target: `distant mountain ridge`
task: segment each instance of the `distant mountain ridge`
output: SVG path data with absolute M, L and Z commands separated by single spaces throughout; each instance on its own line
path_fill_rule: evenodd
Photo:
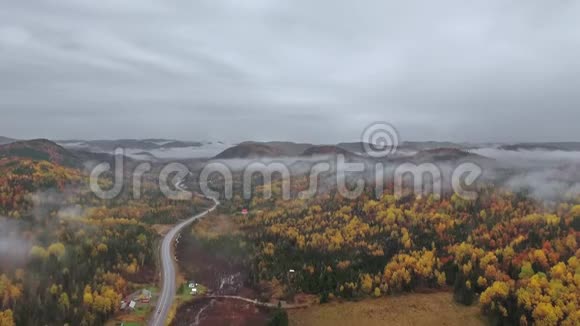
M 316 145 L 304 143 L 282 142 L 244 142 L 227 149 L 214 157 L 214 159 L 245 159 L 268 158 L 295 157 L 308 157 L 322 155 L 333 155 L 342 154 L 348 156 L 354 156 L 354 153 L 339 146 L 333 145 Z
M 300 144 L 288 142 L 244 142 L 226 149 L 222 152 L 214 157 L 216 159 L 244 159 L 267 158 L 294 157 L 306 157 L 330 155 L 336 155 L 341 154 L 351 158 L 356 157 L 360 158 L 369 157 L 365 155 L 365 144 L 361 142 L 355 142 L 349 143 L 343 142 L 336 145 L 326 145 Z M 426 142 L 424 143 L 412 142 L 410 143 L 403 143 L 404 149 L 411 152 L 411 155 L 401 156 L 392 155 L 387 158 L 400 159 L 408 158 L 412 160 L 459 160 L 467 158 L 478 159 L 484 158 L 479 155 L 471 153 L 470 150 L 478 147 L 473 145 L 439 142 Z M 439 145 L 447 145 L 451 147 L 442 146 Z
M 505 145 L 500 146 L 499 149 L 504 150 L 512 151 L 527 150 L 539 150 L 558 151 L 556 150 L 565 151 L 580 151 L 580 142 L 547 142 L 543 143 L 520 143 Z
M 343 148 L 339 146 L 331 145 L 321 145 L 315 146 L 310 147 L 304 151 L 301 155 L 305 157 L 318 156 L 331 155 L 335 155 L 354 156 L 354 153 Z
M 66 148 L 77 151 L 81 150 L 94 153 L 105 153 L 112 154 L 116 149 L 120 149 L 124 150 L 125 155 L 137 160 L 156 160 L 179 159 L 187 159 L 210 158 L 221 152 L 229 146 L 219 141 L 214 142 L 208 141 L 185 141 L 172 139 L 156 138 L 151 138 L 147 139 L 129 139 L 107 140 L 60 140 L 56 142 Z
M 53 142 L 46 139 L 33 139 L 35 140 L 20 141 L 16 141 L 8 144 L 0 145 L 0 158 L 21 158 L 39 161 L 45 160 L 56 164 L 68 166 L 78 166 L 81 160 L 79 156 L 67 150 L 63 147 Z
M 465 149 L 469 148 L 478 147 L 476 144 L 458 143 L 453 142 L 431 141 L 405 141 L 398 145 L 398 149 L 405 150 L 413 150 L 418 151 L 438 149 L 444 148 L 455 149 Z
M 232 147 L 228 148 L 214 157 L 214 159 L 253 159 L 267 157 L 277 157 L 284 156 L 284 152 L 280 149 L 273 146 L 261 143 L 248 142 L 242 143 Z
M 149 138 L 145 139 L 88 140 L 71 139 L 55 141 L 58 145 L 75 153 L 105 153 L 110 154 L 117 148 L 125 148 L 125 155 L 140 160 L 195 159 L 204 158 L 227 159 L 298 157 L 338 154 L 366 157 L 365 148 L 368 144 L 361 142 L 342 142 L 335 145 L 331 144 L 320 144 L 302 143 L 287 141 L 269 141 L 265 142 L 247 141 L 231 146 L 219 141 L 212 142 L 206 141 L 186 141 L 162 138 Z M 580 142 L 547 142 L 503 144 L 485 144 L 438 141 L 404 141 L 397 147 L 397 151 L 391 154 L 388 159 L 396 159 L 402 157 L 411 157 L 424 151 L 447 149 L 453 149 L 465 151 L 483 148 L 493 148 L 506 151 L 531 151 L 535 150 L 548 151 L 580 151 Z M 0 145 L 23 142 L 13 138 L 0 136 Z M 30 156 L 45 157 L 40 152 Z M 19 150 L 31 152 L 31 148 Z M 54 149 L 54 153 L 59 151 Z
M 52 141 L 45 139 L 34 139 L 32 140 L 19 140 L 8 144 L 0 145 L 0 160 L 22 159 L 26 159 L 34 161 L 47 161 L 56 164 L 68 167 L 83 168 L 85 163 L 92 162 L 105 162 L 112 163 L 114 160 L 114 156 L 106 153 L 95 153 L 82 150 L 78 150 L 68 149 Z M 127 163 L 131 162 L 130 158 L 127 158 Z
M 0 145 L 8 144 L 16 141 L 16 139 L 14 139 L 6 137 L 0 136 Z
M 268 142 L 259 143 L 276 148 L 278 151 L 282 152 L 283 156 L 297 156 L 303 153 L 307 149 L 313 146 L 312 144 L 308 143 L 298 143 L 287 141 L 272 141 Z M 258 143 L 256 142 L 245 142 L 248 143 Z
M 99 149 L 103 151 L 112 151 L 118 148 L 130 148 L 146 150 L 150 150 L 166 148 L 173 148 L 196 147 L 202 146 L 203 142 L 193 141 L 183 141 L 167 139 L 120 139 L 116 140 L 61 140 L 56 142 L 66 147 L 87 147 Z
M 477 148 L 478 146 L 474 144 L 448 142 L 432 141 L 405 141 L 400 144 L 398 144 L 395 150 L 391 153 L 391 157 L 397 155 L 397 152 L 405 153 L 444 148 L 457 149 L 466 149 Z M 369 143 L 361 142 L 343 142 L 337 144 L 337 146 L 354 153 L 360 154 L 364 154 L 366 150 L 365 148 L 374 148 L 375 146 Z
M 365 152 L 365 148 L 370 148 L 368 147 L 373 145 L 372 144 L 363 142 L 342 142 L 335 145 L 338 147 L 353 153 L 363 153 Z
M 467 160 L 467 159 L 476 161 L 481 160 L 488 160 L 488 158 L 477 154 L 472 153 L 468 151 L 455 148 L 438 148 L 434 149 L 429 149 L 421 151 L 409 158 L 413 160 L 422 162 L 439 161 L 456 161 Z

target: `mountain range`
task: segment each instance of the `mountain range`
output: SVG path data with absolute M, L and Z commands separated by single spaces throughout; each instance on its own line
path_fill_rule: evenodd
M 365 153 L 366 144 L 359 142 L 343 142 L 336 144 L 321 144 L 299 143 L 284 141 L 276 141 L 264 142 L 248 141 L 231 145 L 223 142 L 195 141 L 185 141 L 169 139 L 130 139 L 108 140 L 59 140 L 54 142 L 44 139 L 40 139 L 25 141 L 0 136 L 0 158 L 12 156 L 23 156 L 35 159 L 45 159 L 64 164 L 74 164 L 82 158 L 93 158 L 101 154 L 101 158 L 107 157 L 117 148 L 123 148 L 126 156 L 139 160 L 194 159 L 246 159 L 323 156 L 340 154 L 350 157 L 368 157 Z M 400 144 L 396 154 L 388 157 L 392 159 L 403 158 L 413 158 L 419 161 L 431 159 L 440 160 L 459 159 L 465 156 L 473 156 L 475 151 L 484 148 L 490 148 L 506 152 L 529 151 L 540 151 L 551 152 L 555 151 L 580 152 L 580 142 L 521 143 L 509 144 L 473 144 L 429 141 L 423 142 L 413 141 Z

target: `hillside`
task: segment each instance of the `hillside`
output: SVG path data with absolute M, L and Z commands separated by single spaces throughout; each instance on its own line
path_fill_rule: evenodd
M 460 149 L 465 149 L 473 147 L 473 145 L 468 144 L 448 142 L 434 141 L 406 141 L 401 144 L 397 147 L 401 150 L 414 151 L 419 151 L 437 149 L 441 148 Z
M 17 140 L 11 138 L 0 136 L 0 145 L 8 144 L 13 142 Z
M 283 156 L 283 152 L 279 149 L 265 144 L 259 143 L 254 143 L 248 142 L 236 145 L 225 150 L 214 157 L 216 159 L 250 159 L 268 157 L 276 157 Z
M 78 166 L 80 162 L 80 157 L 76 154 L 51 141 L 44 139 L 34 139 L 36 140 L 18 141 L 0 146 L 0 159 L 5 158 L 19 158 L 28 159 L 36 161 L 48 161 L 57 164 L 67 166 Z
M 300 155 L 302 153 L 307 149 L 314 145 L 307 143 L 297 143 L 285 141 L 272 141 L 268 142 L 261 143 L 274 148 L 283 153 L 283 155 L 291 157 Z M 258 142 L 253 142 L 256 143 Z
M 439 148 L 435 149 L 424 150 L 419 152 L 415 155 L 411 157 L 411 160 L 422 162 L 434 162 L 457 161 L 468 160 L 477 161 L 481 161 L 490 160 L 489 158 L 463 150 L 454 148 Z
M 341 154 L 347 156 L 354 156 L 355 154 L 341 147 L 332 145 L 322 145 L 318 146 L 313 146 L 305 150 L 300 156 L 308 157 L 322 155 L 336 155 Z
M 364 153 L 365 151 L 365 145 L 370 146 L 372 145 L 367 143 L 361 142 L 343 142 L 336 145 L 341 148 L 350 152 L 357 153 Z

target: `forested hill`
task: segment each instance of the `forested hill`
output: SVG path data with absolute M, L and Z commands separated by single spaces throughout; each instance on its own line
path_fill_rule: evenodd
M 52 163 L 72 167 L 79 166 L 81 158 L 76 154 L 51 141 L 44 139 L 35 139 L 37 140 L 18 141 L 3 145 L 0 145 L 0 159 L 28 159 L 38 161 L 48 161 Z
M 88 175 L 79 166 L 81 156 L 47 140 L 36 140 L 0 146 L 0 299 L 0 325 L 104 325 L 118 310 L 122 298 L 142 287 L 157 282 L 157 274 L 154 260 L 154 244 L 158 236 L 152 224 L 171 224 L 202 209 L 208 204 L 197 199 L 190 201 L 173 201 L 164 197 L 150 179 L 144 181 L 142 199 L 137 201 L 125 193 L 112 200 L 100 200 L 88 189 Z M 101 181 L 104 187 L 113 182 L 105 175 Z

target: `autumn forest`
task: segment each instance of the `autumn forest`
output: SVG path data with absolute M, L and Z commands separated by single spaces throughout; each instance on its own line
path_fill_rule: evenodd
M 263 196 L 266 184 L 255 184 L 252 198 L 246 199 L 237 194 L 230 200 L 223 198 L 218 213 L 227 217 L 228 228 L 218 231 L 212 228 L 212 214 L 193 224 L 191 234 L 203 249 L 244 266 L 244 285 L 255 290 L 261 300 L 291 302 L 300 295 L 316 296 L 317 305 L 337 301 L 366 300 L 413 292 L 452 292 L 456 303 L 480 306 L 481 313 L 492 325 L 580 325 L 580 197 L 563 196 L 557 200 L 542 200 L 525 191 L 516 191 L 492 184 L 481 185 L 476 200 L 469 200 L 450 193 L 441 197 L 412 195 L 394 196 L 391 191 L 377 197 L 369 186 L 357 199 L 346 199 L 334 189 L 327 189 L 311 199 L 282 200 L 280 179 L 274 179 L 272 197 Z M 134 199 L 127 189 L 117 198 L 106 200 L 98 198 L 87 189 L 87 173 L 85 169 L 45 159 L 3 158 L 0 162 L 0 234 L 11 247 L 0 259 L 0 325 L 103 325 L 119 313 L 121 300 L 144 285 L 159 283 L 158 248 L 160 237 L 156 226 L 170 225 L 210 206 L 209 200 L 196 196 L 189 200 L 171 200 L 155 189 L 156 179 L 146 178 L 141 199 Z M 291 193 L 307 186 L 307 177 L 297 176 Z M 281 315 L 272 319 L 271 325 L 282 325 L 288 321 Z

